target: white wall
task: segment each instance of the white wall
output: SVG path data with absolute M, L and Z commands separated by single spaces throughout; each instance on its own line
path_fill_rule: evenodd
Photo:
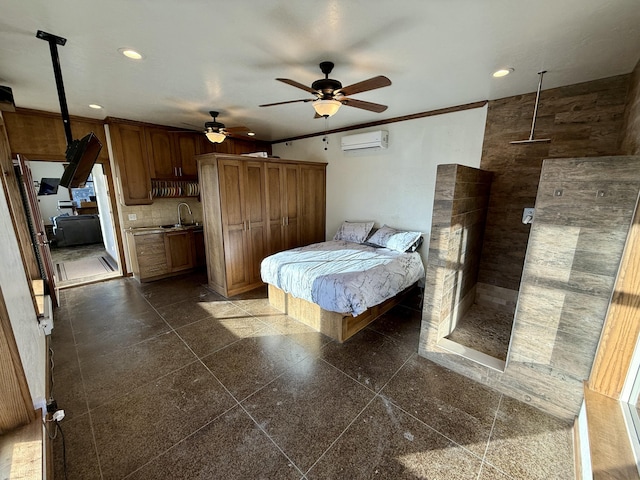
M 71 199 L 68 188 L 60 186 L 56 195 L 38 196 L 39 207 L 45 224 L 52 225 L 50 218 L 61 213 L 70 213 L 70 210 L 63 210 L 62 212 L 57 210 L 57 204 L 58 200 L 63 200 L 67 201 Z M 61 178 L 64 171 L 64 167 L 62 162 L 41 161 L 29 161 L 29 165 L 32 175 L 34 181 L 40 181 L 42 177 L 51 178 Z M 36 187 L 36 194 L 38 190 Z
M 45 398 L 46 366 L 47 362 L 45 336 L 43 330 L 38 326 L 37 317 L 31 296 L 27 278 L 21 257 L 18 242 L 11 219 L 2 181 L 0 184 L 0 245 L 2 245 L 2 255 L 0 255 L 0 288 L 4 297 L 14 335 L 31 395 L 35 408 L 45 407 L 46 403 Z
M 377 127 L 329 135 L 327 150 L 321 136 L 273 145 L 273 154 L 285 159 L 328 162 L 327 173 L 327 238 L 331 239 L 343 220 L 376 220 L 376 227 L 385 224 L 398 228 L 423 231 L 425 242 L 420 252 L 426 265 L 432 212 L 437 164 L 455 163 L 478 168 L 480 163 L 487 109 L 486 107 L 385 125 Z M 389 130 L 389 149 L 362 154 L 341 151 L 340 140 L 343 135 L 349 135 L 380 129 Z

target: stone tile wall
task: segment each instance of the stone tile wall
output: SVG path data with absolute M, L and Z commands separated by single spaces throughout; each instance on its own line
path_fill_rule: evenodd
M 536 212 L 525 260 L 509 354 L 504 372 L 499 372 L 440 349 L 436 344 L 441 334 L 433 321 L 434 312 L 425 304 L 419 354 L 557 416 L 570 419 L 577 414 L 582 398 L 583 382 L 588 378 L 613 289 L 619 265 L 640 190 L 640 157 L 600 157 L 596 158 L 552 159 L 544 161 L 535 204 Z
M 617 155 L 622 153 L 620 149 L 625 108 L 631 75 L 623 75 L 590 82 L 545 90 L 541 94 L 534 138 L 552 138 L 550 143 L 511 145 L 510 141 L 528 139 L 530 131 L 536 93 L 510 97 L 489 102 L 486 127 L 480 168 L 494 173 L 479 275 L 479 282 L 518 291 L 531 226 L 521 224 L 522 208 L 532 207 L 535 201 L 543 159 L 592 156 Z M 554 72 L 549 72 L 545 78 L 551 78 Z M 533 76 L 532 85 L 538 80 Z
M 444 336 L 453 330 L 457 322 L 474 302 L 480 256 L 488 201 L 491 184 L 491 173 L 460 165 L 438 165 L 429 253 L 426 269 L 425 305 L 429 305 L 429 310 L 434 323 Z

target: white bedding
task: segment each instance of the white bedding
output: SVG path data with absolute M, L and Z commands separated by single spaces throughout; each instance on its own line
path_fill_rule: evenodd
M 340 241 L 328 241 L 277 253 L 264 259 L 261 265 L 261 276 L 263 281 L 273 285 L 294 296 L 314 303 L 326 310 L 343 313 L 347 313 L 357 316 L 369 308 L 391 298 L 423 277 L 425 273 L 421 258 L 418 253 L 401 253 L 385 248 L 376 248 L 365 245 Z

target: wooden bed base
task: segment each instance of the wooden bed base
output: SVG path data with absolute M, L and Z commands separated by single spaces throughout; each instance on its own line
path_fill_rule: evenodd
M 316 304 L 295 297 L 274 286 L 269 283 L 268 288 L 269 303 L 289 316 L 342 343 L 349 338 L 364 328 L 380 316 L 388 311 L 403 300 L 412 287 L 406 289 L 391 299 L 370 308 L 361 314 L 355 317 L 350 314 L 340 313 L 324 310 Z

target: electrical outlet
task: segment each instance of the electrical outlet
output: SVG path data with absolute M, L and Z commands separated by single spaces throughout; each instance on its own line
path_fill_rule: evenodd
M 135 213 L 132 213 L 128 214 L 128 219 L 129 221 L 133 221 L 137 220 L 137 215 Z

